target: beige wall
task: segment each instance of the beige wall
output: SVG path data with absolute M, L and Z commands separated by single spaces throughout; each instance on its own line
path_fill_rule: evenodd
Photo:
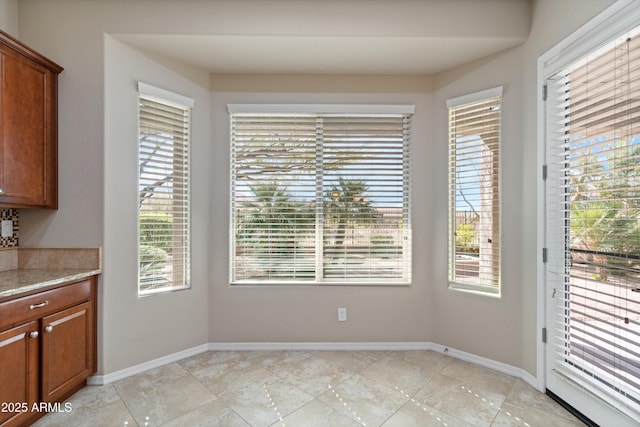
M 523 81 L 523 123 L 521 131 L 522 143 L 522 156 L 525 160 L 522 165 L 522 189 L 523 237 L 521 253 L 522 263 L 522 315 L 523 321 L 522 340 L 522 366 L 530 372 L 534 374 L 536 365 L 541 369 L 541 361 L 536 359 L 536 314 L 537 288 L 536 257 L 541 256 L 536 247 L 537 229 L 534 225 L 537 221 L 536 183 L 540 181 L 540 172 L 533 160 L 537 155 L 537 137 L 536 103 L 539 98 L 541 89 L 537 85 L 537 58 L 616 1 L 614 0 L 534 0 L 534 16 L 530 39 L 523 46 L 524 56 L 522 65 Z
M 431 179 L 422 159 L 428 158 L 432 143 L 429 137 L 429 124 L 431 112 L 431 96 L 426 94 L 271 93 L 265 83 L 265 93 L 239 92 L 212 92 L 213 162 L 212 171 L 214 207 L 212 211 L 212 273 L 210 303 L 210 342 L 361 342 L 428 342 L 432 335 L 432 303 L 430 283 L 432 266 L 428 247 L 420 242 L 429 242 L 434 224 L 423 219 L 433 217 L 434 206 L 429 202 L 433 189 L 426 184 Z M 414 193 L 412 205 L 414 222 L 414 259 L 413 286 L 327 286 L 305 287 L 286 286 L 268 287 L 230 287 L 228 283 L 229 248 L 229 126 L 226 108 L 227 103 L 348 103 L 414 104 L 416 108 L 413 124 L 413 146 L 412 150 Z M 347 307 L 348 322 L 337 322 L 337 307 Z M 314 89 L 313 81 L 309 79 L 307 88 Z
M 104 41 L 105 75 L 105 130 L 104 149 L 105 175 L 105 222 L 101 337 L 103 345 L 102 359 L 105 372 L 110 372 L 205 343 L 208 339 L 209 245 L 208 233 L 210 218 L 209 206 L 211 145 L 209 117 L 209 91 L 165 68 L 106 34 Z M 191 151 L 192 207 L 192 289 L 166 294 L 137 298 L 137 220 L 138 196 L 137 188 L 138 166 L 137 157 L 138 113 L 137 82 L 140 80 L 194 99 L 195 105 L 192 113 Z
M 5 32 L 16 38 L 20 37 L 19 36 L 18 19 L 18 0 L 0 0 L 0 30 Z
M 521 261 L 520 257 L 522 220 L 521 169 L 523 160 L 521 156 L 522 86 L 521 64 L 522 60 L 522 49 L 516 48 L 499 55 L 495 55 L 489 62 L 483 60 L 435 77 L 433 128 L 432 139 L 441 143 L 435 145 L 436 151 L 430 155 L 436 158 L 447 158 L 447 120 L 446 99 L 503 85 L 501 149 L 501 202 L 502 214 L 501 231 L 502 235 L 501 250 L 502 269 L 501 273 L 502 295 L 500 299 L 451 290 L 447 287 L 446 250 L 439 254 L 437 277 L 434 288 L 435 309 L 434 342 L 516 366 L 521 366 L 521 348 L 519 344 L 521 329 Z M 447 196 L 446 192 L 447 162 L 434 162 L 433 167 L 441 190 L 435 203 L 443 208 L 439 214 L 444 224 L 447 213 Z M 441 227 L 434 239 L 434 245 L 447 248 L 447 227 Z
M 446 140 L 446 99 L 452 97 L 500 85 L 504 86 L 502 117 L 502 298 L 499 300 L 448 290 L 445 284 L 434 288 L 435 308 L 434 341 L 478 355 L 521 367 L 536 376 L 537 364 L 537 281 L 536 264 L 539 254 L 536 246 L 537 228 L 537 184 L 540 177 L 537 162 L 537 130 L 536 107 L 540 90 L 537 86 L 537 60 L 539 56 L 615 1 L 613 0 L 538 0 L 533 2 L 533 15 L 532 30 L 528 41 L 522 46 L 434 76 L 433 138 L 442 141 Z M 441 182 L 446 178 L 446 165 L 436 165 Z M 436 239 L 443 246 L 446 242 L 446 230 L 442 230 Z M 438 158 L 445 155 L 445 147 L 439 146 Z M 441 272 L 441 283 L 446 280 L 445 272 Z M 447 202 L 444 194 L 438 204 Z M 444 258 L 438 265 L 444 265 Z
M 337 1 L 299 3 L 299 10 L 327 15 L 300 28 L 287 12 L 263 19 L 271 10 L 283 10 L 284 0 L 232 2 L 177 1 L 173 2 L 74 0 L 22 0 L 18 3 L 20 38 L 66 68 L 60 78 L 60 210 L 21 212 L 21 244 L 53 246 L 104 246 L 104 271 L 101 283 L 100 373 L 108 373 L 207 342 L 296 341 L 431 341 L 526 369 L 530 374 L 536 371 L 536 156 L 536 57 L 609 4 L 612 0 L 535 0 L 532 35 L 525 45 L 430 78 L 393 76 L 281 77 L 204 76 L 201 72 L 142 55 L 109 35 L 120 33 L 275 33 L 312 34 L 329 26 L 340 35 L 378 32 L 379 8 L 344 7 Z M 228 287 L 228 195 L 229 181 L 227 104 L 233 102 L 416 103 L 413 162 L 414 282 L 411 287 Z M 135 80 L 141 79 L 196 98 L 194 133 L 194 195 L 193 290 L 141 299 L 136 298 L 135 255 Z M 504 85 L 503 134 L 503 297 L 496 299 L 447 290 L 446 112 L 444 102 L 447 98 L 499 85 Z M 390 34 L 425 34 L 446 24 L 434 18 L 438 14 L 417 13 L 430 2 L 404 2 L 415 9 L 405 25 L 383 30 Z M 336 307 L 348 307 L 349 322 L 337 323 Z M 375 2 L 383 10 L 392 2 Z M 250 10 L 248 17 L 237 19 L 239 13 Z

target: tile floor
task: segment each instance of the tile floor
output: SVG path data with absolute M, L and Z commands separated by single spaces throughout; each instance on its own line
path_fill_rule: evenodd
M 37 422 L 35 426 L 162 426 L 166 427 L 219 426 L 302 426 L 306 427 L 371 426 L 397 427 L 428 426 L 444 427 L 449 426 L 582 426 L 581 422 L 551 400 L 521 380 L 495 371 L 430 351 L 214 351 L 204 353 L 139 374 L 105 386 L 87 386 L 71 398 L 72 410 L 68 413 L 51 413 Z

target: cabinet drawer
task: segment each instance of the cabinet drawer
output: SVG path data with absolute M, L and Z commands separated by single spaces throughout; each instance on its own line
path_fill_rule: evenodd
M 6 327 L 43 316 L 80 303 L 89 300 L 91 296 L 91 280 L 85 280 L 70 285 L 0 303 L 0 331 Z

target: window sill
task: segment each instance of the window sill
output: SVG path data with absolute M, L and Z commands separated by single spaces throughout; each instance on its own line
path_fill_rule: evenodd
M 501 299 L 501 290 L 499 289 L 488 288 L 484 287 L 458 283 L 454 282 L 449 282 L 449 290 L 467 293 Z
M 404 281 L 390 282 L 392 281 L 378 282 L 367 281 L 355 282 L 327 282 L 293 281 L 239 281 L 237 282 L 230 282 L 230 287 L 284 287 L 288 286 L 311 287 L 322 287 L 345 286 L 354 286 L 358 287 L 373 286 L 377 287 L 382 286 L 396 287 L 399 286 L 412 286 L 411 282 Z

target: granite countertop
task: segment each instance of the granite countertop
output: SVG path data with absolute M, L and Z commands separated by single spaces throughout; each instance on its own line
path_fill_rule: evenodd
M 41 290 L 68 282 L 84 279 L 101 273 L 101 269 L 18 269 L 0 272 L 0 300 L 9 297 L 29 292 Z
M 101 273 L 102 264 L 101 253 L 101 248 L 47 248 L 15 247 L 0 250 L 0 301 L 25 294 L 46 290 L 70 282 L 81 280 Z

